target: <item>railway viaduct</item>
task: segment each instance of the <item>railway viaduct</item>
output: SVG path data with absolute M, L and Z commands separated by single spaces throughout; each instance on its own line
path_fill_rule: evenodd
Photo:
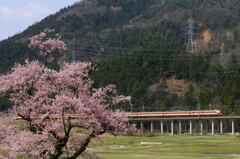
M 202 117 L 198 116 L 200 117 L 163 117 L 165 118 L 160 117 L 144 118 L 134 117 L 130 118 L 130 123 L 135 123 L 137 126 L 137 128 L 142 130 L 143 131 L 157 132 L 161 132 L 161 134 L 177 135 L 187 134 L 194 135 L 206 135 L 211 134 L 209 135 L 220 134 L 228 134 L 235 135 L 240 133 L 240 116 L 222 116 L 206 117 Z

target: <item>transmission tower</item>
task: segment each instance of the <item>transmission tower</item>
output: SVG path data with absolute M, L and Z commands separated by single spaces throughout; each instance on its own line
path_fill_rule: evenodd
M 224 65 L 225 51 L 225 46 L 223 42 L 220 49 L 219 62 L 222 67 Z
M 188 36 L 187 49 L 188 54 L 189 53 L 190 54 L 194 53 L 194 22 L 192 18 L 191 17 L 188 21 L 189 28 L 188 29 L 188 34 L 187 32 Z

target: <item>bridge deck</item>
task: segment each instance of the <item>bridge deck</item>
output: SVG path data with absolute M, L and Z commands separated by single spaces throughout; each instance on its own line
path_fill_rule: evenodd
M 240 119 L 240 116 L 223 116 L 207 117 L 203 117 L 199 116 L 201 117 L 166 117 L 162 118 L 158 117 L 146 118 L 130 118 L 130 121 L 157 121 L 172 120 L 212 120 L 225 119 L 232 120 L 230 119 L 235 120 Z

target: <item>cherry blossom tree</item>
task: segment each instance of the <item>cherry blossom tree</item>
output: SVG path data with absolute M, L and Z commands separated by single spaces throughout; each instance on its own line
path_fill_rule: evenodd
M 123 132 L 134 131 L 136 127 L 128 124 L 128 116 L 124 111 L 120 110 L 112 111 L 112 107 L 123 102 L 130 104 L 131 97 L 126 97 L 122 95 L 118 95 L 114 85 L 109 85 L 105 87 L 96 89 L 93 88 L 93 82 L 88 75 L 94 68 L 93 63 L 83 62 L 65 63 L 62 68 L 58 71 L 48 68 L 36 60 L 31 62 L 27 61 L 23 65 L 19 64 L 15 65 L 8 74 L 0 76 L 0 96 L 7 96 L 12 103 L 12 107 L 7 115 L 1 115 L 0 126 L 0 144 L 11 150 L 7 157 L 0 156 L 2 158 L 17 158 L 17 156 L 22 156 L 30 158 L 57 159 L 61 158 L 74 159 L 86 152 L 87 147 L 93 138 L 96 138 L 106 132 L 110 132 L 116 134 Z M 32 37 L 30 46 L 40 48 L 39 55 L 48 58 L 48 54 L 57 49 L 65 50 L 65 44 L 55 46 L 44 42 L 41 44 L 42 39 L 45 37 L 45 32 L 50 32 L 53 30 L 46 30 L 33 38 Z
M 49 37 L 49 33 L 50 34 L 56 31 L 53 29 L 45 28 L 43 31 L 36 35 L 31 37 L 30 40 L 30 42 L 28 46 L 29 48 L 33 48 L 37 49 L 37 54 L 40 56 L 44 57 L 47 61 L 48 62 L 52 62 L 55 60 L 59 60 L 59 58 L 63 57 L 64 53 L 68 50 L 66 44 L 61 40 L 61 36 L 58 34 L 54 34 L 53 38 Z
M 96 137 L 108 131 L 114 133 L 130 131 L 131 126 L 128 125 L 128 117 L 123 111 L 119 110 L 113 112 L 110 107 L 123 102 L 130 102 L 131 97 L 118 96 L 114 85 L 110 85 L 103 88 L 95 89 L 92 86 L 93 82 L 89 77 L 89 71 L 93 69 L 92 63 L 75 63 L 67 64 L 59 71 L 52 70 L 35 61 L 31 62 L 26 61 L 24 65 L 17 64 L 9 74 L 0 77 L 0 96 L 8 95 L 13 105 L 9 115 L 17 116 L 17 119 L 25 121 L 26 127 L 15 126 L 10 128 L 1 123 L 0 126 L 5 131 L 1 131 L 0 136 L 2 140 L 11 150 L 11 157 L 14 158 L 18 155 L 25 155 L 31 158 L 46 158 L 57 159 L 64 155 L 68 159 L 72 159 L 76 158 L 84 152 L 91 139 Z M 73 133 L 73 129 L 78 129 L 79 133 Z

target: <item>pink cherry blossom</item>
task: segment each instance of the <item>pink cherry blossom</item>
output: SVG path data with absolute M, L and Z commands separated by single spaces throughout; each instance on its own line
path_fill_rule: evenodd
M 61 37 L 56 35 L 54 38 L 47 37 L 48 34 L 55 31 L 56 30 L 52 29 L 46 28 L 46 29 L 38 34 L 30 38 L 30 42 L 28 46 L 29 48 L 33 48 L 37 49 L 37 51 L 38 55 L 43 57 L 47 59 L 49 63 L 50 62 L 51 62 L 57 58 L 61 57 L 63 52 L 67 51 L 68 50 L 66 45 L 61 39 Z M 53 54 L 54 52 L 59 54 L 61 55 L 55 55 Z
M 7 158 L 15 158 L 19 155 L 23 155 L 29 158 L 48 158 L 55 159 L 63 157 L 70 159 L 75 159 L 85 151 L 92 138 L 95 138 L 107 131 L 114 133 L 125 132 L 134 130 L 134 126 L 128 125 L 128 116 L 124 111 L 120 110 L 112 111 L 111 107 L 121 102 L 126 102 L 130 104 L 131 98 L 117 94 L 116 87 L 112 85 L 97 89 L 92 88 L 93 82 L 89 77 L 89 73 L 93 68 L 92 63 L 82 62 L 76 62 L 69 64 L 64 64 L 60 71 L 56 71 L 48 68 L 37 61 L 31 62 L 27 61 L 22 65 L 18 64 L 13 68 L 9 74 L 0 76 L 0 96 L 8 96 L 12 103 L 12 107 L 7 118 L 2 115 L 0 123 L 0 135 L 1 143 L 12 151 Z M 12 121 L 11 124 L 4 122 L 11 118 L 19 119 L 16 121 Z M 74 133 L 73 129 L 79 129 L 81 133 Z M 48 30 L 38 35 L 44 37 Z M 26 124 L 19 125 L 20 122 L 24 120 Z

